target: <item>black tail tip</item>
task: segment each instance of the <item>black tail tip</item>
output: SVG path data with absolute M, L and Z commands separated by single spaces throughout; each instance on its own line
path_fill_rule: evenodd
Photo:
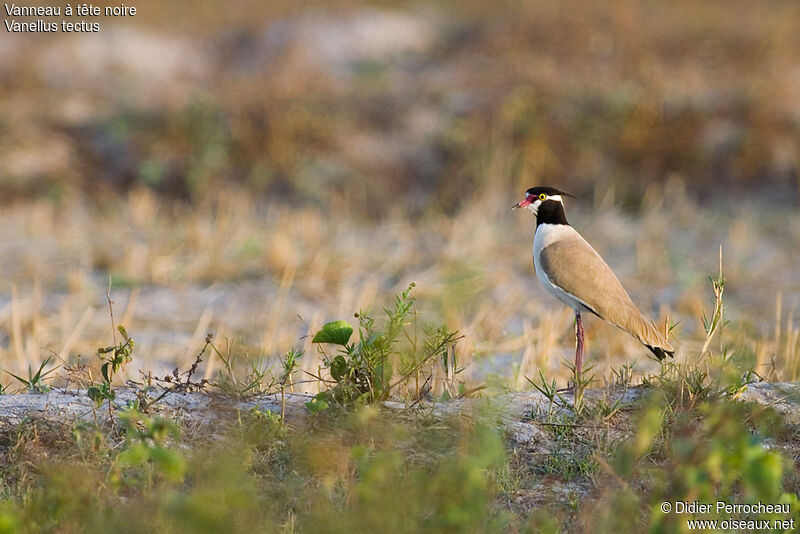
M 674 351 L 667 351 L 662 348 L 658 347 L 652 346 L 647 345 L 648 349 L 654 354 L 659 361 L 663 360 L 667 357 L 674 358 Z

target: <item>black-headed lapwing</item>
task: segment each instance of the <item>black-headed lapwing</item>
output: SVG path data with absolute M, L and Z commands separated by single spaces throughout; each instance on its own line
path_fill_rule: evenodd
M 674 351 L 665 334 L 659 331 L 637 308 L 611 269 L 594 249 L 567 221 L 564 210 L 563 196 L 572 196 L 552 187 L 534 187 L 527 190 L 524 199 L 511 208 L 526 208 L 536 215 L 536 227 L 533 243 L 533 259 L 535 271 L 540 282 L 548 292 L 575 311 L 577 344 L 575 360 L 575 376 L 580 376 L 583 357 L 584 333 L 581 321 L 581 312 L 590 312 L 633 336 L 650 349 L 659 360 L 673 356 Z

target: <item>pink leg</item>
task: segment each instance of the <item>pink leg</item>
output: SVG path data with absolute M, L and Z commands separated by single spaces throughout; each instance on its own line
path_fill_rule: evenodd
M 580 312 L 576 310 L 576 321 L 575 325 L 576 341 L 575 368 L 574 382 L 567 387 L 557 391 L 561 392 L 574 393 L 577 380 L 581 377 L 584 348 L 584 330 L 582 324 Z
M 576 310 L 576 338 L 577 344 L 576 344 L 575 367 L 575 375 L 577 379 L 581 376 L 583 358 L 584 348 L 584 330 L 582 324 L 580 311 Z

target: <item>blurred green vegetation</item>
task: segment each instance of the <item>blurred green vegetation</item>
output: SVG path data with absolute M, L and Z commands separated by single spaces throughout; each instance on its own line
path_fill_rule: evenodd
M 749 364 L 727 352 L 705 351 L 681 363 L 666 363 L 631 396 L 633 365 L 614 371 L 604 391 L 580 399 L 560 396 L 541 374 L 543 401 L 509 423 L 505 399 L 472 399 L 472 405 L 438 412 L 412 385 L 415 364 L 451 365 L 450 360 L 437 361 L 455 341 L 445 327 L 436 332 L 403 374 L 407 390 L 391 398 L 405 401 L 405 410 L 391 409 L 379 402 L 388 396 L 382 371 L 414 339 L 408 331 L 414 311 L 410 288 L 397 297 L 380 330 L 366 314 L 359 314 L 359 344 L 349 343 L 354 328 L 342 320 L 326 324 L 314 337 L 314 342 L 342 347 L 314 376 L 326 388 L 302 415 L 286 416 L 284 398 L 302 354 L 292 350 L 285 355 L 279 381 L 260 372 L 242 382 L 234 379 L 230 357 L 217 352 L 210 335 L 190 370 L 161 379 L 148 374 L 144 383 L 128 382 L 137 395 L 125 407 L 108 408 L 108 418 L 49 419 L 30 416 L 0 428 L 0 533 L 113 531 L 118 532 L 460 532 L 685 532 L 688 519 L 800 519 L 800 477 L 795 459 L 798 425 L 775 412 L 771 405 L 740 402 L 737 397 L 757 378 Z M 205 382 L 192 382 L 192 376 L 209 346 L 226 364 L 214 384 L 237 397 L 280 391 L 281 413 L 255 408 L 234 413 L 212 410 L 193 421 L 159 415 L 159 401 L 168 394 L 205 388 Z M 789 504 L 789 514 L 663 513 L 661 502 Z M 722 323 L 722 291 L 706 325 L 707 347 Z M 99 350 L 101 357 L 119 350 L 128 360 L 133 343 L 122 326 L 120 345 Z M 145 390 L 159 383 L 166 391 L 149 402 Z M 220 385 L 227 374 L 227 384 L 244 386 L 237 392 Z M 75 381 L 86 369 L 69 367 Z M 721 272 L 713 287 L 720 289 L 725 283 Z M 450 388 L 432 398 L 450 399 Z M 320 399 L 332 401 L 321 409 Z M 424 376 L 437 372 L 425 367 Z
M 790 503 L 791 516 L 750 516 L 800 520 L 797 496 L 800 480 L 792 459 L 780 451 L 791 444 L 797 428 L 787 427 L 770 409 L 710 397 L 691 407 L 678 408 L 662 400 L 659 389 L 652 389 L 647 400 L 621 408 L 613 424 L 630 433 L 623 441 L 601 447 L 583 429 L 602 422 L 598 419 L 569 420 L 548 428 L 564 435 L 562 457 L 573 454 L 572 446 L 581 446 L 592 470 L 581 474 L 555 468 L 550 455 L 507 452 L 502 433 L 493 421 L 496 407 L 488 402 L 480 414 L 436 418 L 424 413 L 392 414 L 373 406 L 315 415 L 297 427 L 282 423 L 280 415 L 254 410 L 226 422 L 216 421 L 206 427 L 180 430 L 175 422 L 129 410 L 122 412 L 119 425 L 112 428 L 87 422 L 57 423 L 32 418 L 2 432 L 2 499 L 0 523 L 1 532 L 375 532 L 617 532 L 683 532 L 688 518 L 714 519 L 715 514 L 663 514 L 658 507 L 662 501 Z M 588 491 L 568 498 L 550 489 L 575 478 L 579 481 L 591 480 Z

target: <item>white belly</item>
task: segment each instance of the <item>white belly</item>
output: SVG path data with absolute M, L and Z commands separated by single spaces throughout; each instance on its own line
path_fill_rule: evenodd
M 560 301 L 574 310 L 579 311 L 591 311 L 585 304 L 574 296 L 566 292 L 554 284 L 549 280 L 540 263 L 540 255 L 542 250 L 553 242 L 563 238 L 576 236 L 583 238 L 570 225 L 564 225 L 542 224 L 537 227 L 535 232 L 533 244 L 533 259 L 535 271 L 538 279 L 543 287 L 552 295 Z

